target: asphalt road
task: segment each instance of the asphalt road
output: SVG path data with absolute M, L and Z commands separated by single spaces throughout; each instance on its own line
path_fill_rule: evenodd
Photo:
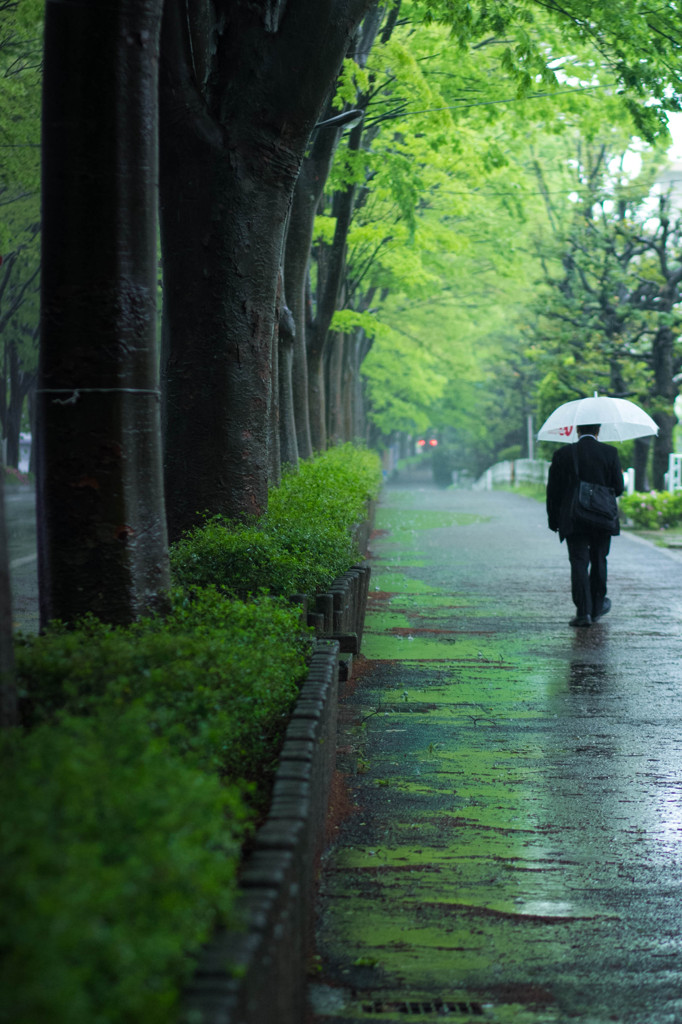
M 15 629 L 27 633 L 36 633 L 39 627 L 37 569 L 37 557 L 35 495 L 34 489 L 8 489 L 5 493 L 5 510 L 7 526 L 12 596 L 13 618 Z
M 448 1008 L 453 1020 L 553 1024 L 673 1024 L 682 1018 L 682 557 L 624 535 L 614 539 L 609 562 L 610 614 L 588 629 L 572 630 L 568 557 L 557 537 L 548 531 L 542 504 L 511 494 L 436 489 L 425 484 L 385 489 L 371 546 L 373 575 L 363 654 L 342 705 L 339 763 L 347 790 L 335 797 L 336 841 L 324 858 L 319 893 L 316 973 L 311 976 L 310 999 L 317 1024 L 440 1018 Z

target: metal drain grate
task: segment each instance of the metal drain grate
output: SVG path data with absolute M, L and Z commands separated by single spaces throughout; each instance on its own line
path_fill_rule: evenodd
M 398 1013 L 413 1017 L 437 1015 L 438 1016 L 460 1015 L 475 1016 L 485 1016 L 483 1006 L 477 1002 L 467 1002 L 455 999 L 451 1000 L 436 999 L 427 1001 L 422 1000 L 389 1001 L 377 1000 L 362 1002 L 362 1012 L 367 1015 L 391 1013 Z

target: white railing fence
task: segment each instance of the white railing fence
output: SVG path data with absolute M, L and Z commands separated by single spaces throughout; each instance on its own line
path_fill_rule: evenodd
M 550 463 L 544 460 L 519 459 L 500 462 L 487 469 L 473 485 L 474 489 L 492 490 L 495 485 L 512 485 L 528 482 L 546 484 L 549 467 Z
M 550 465 L 549 461 L 539 460 L 520 459 L 511 461 L 504 461 L 496 464 L 486 470 L 473 485 L 474 489 L 492 490 L 495 485 L 514 485 L 519 483 L 530 482 L 546 485 Z M 623 473 L 624 478 L 625 492 L 630 495 L 634 492 L 635 478 L 635 472 L 633 468 L 629 468 Z M 672 468 L 672 460 L 677 459 L 676 467 L 677 477 L 677 488 L 671 486 L 669 489 L 682 489 L 682 455 L 670 456 Z
M 665 475 L 665 488 L 671 491 L 682 490 L 682 454 L 672 453 L 669 457 L 668 471 Z

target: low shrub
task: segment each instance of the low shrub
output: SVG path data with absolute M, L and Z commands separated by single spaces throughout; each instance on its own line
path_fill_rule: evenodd
M 297 472 L 285 473 L 280 487 L 270 490 L 267 514 L 256 522 L 244 524 L 217 517 L 191 531 L 171 548 L 171 564 L 174 581 L 181 586 L 201 586 L 212 583 L 242 597 L 264 588 L 273 594 L 287 596 L 297 592 L 312 594 L 322 589 L 350 567 L 358 556 L 351 529 L 364 515 L 368 500 L 377 496 L 381 481 L 380 461 L 375 453 L 343 444 L 320 454 L 311 460 L 301 463 Z
M 289 523 L 293 518 L 345 533 L 365 514 L 367 500 L 377 497 L 382 479 L 380 461 L 376 453 L 347 444 L 337 446 L 317 455 L 312 459 L 301 463 L 297 472 L 284 474 L 281 485 L 270 492 L 266 522 L 272 530 Z
M 95 717 L 63 716 L 58 727 L 43 725 L 30 732 L 6 731 L 0 738 L 0 801 L 1 893 L 3 912 L 0 918 L 0 1020 L 5 1024 L 114 1024 L 133 1021 L 165 1022 L 171 1019 L 179 985 L 193 966 L 186 953 L 206 940 L 214 924 L 234 913 L 236 867 L 243 835 L 245 813 L 239 787 L 222 785 L 218 779 L 184 763 L 162 738 L 151 738 L 146 707 L 134 704 L 121 709 L 111 706 Z
M 8 466 L 3 466 L 4 483 L 7 488 L 11 488 L 15 486 L 27 486 L 33 482 L 33 474 L 25 473 L 14 467 Z
M 219 921 L 235 927 L 236 874 L 242 847 L 266 801 L 280 742 L 306 666 L 310 640 L 300 624 L 300 609 L 277 595 L 316 588 L 348 568 L 356 556 L 350 530 L 381 481 L 377 458 L 369 453 L 337 448 L 285 478 L 262 522 L 241 525 L 212 520 L 174 548 L 174 577 L 183 584 L 172 591 L 170 614 L 115 628 L 88 617 L 71 631 L 54 622 L 42 636 L 20 638 L 15 650 L 25 728 L 0 735 L 0 892 L 4 901 L 0 932 L 0 1022 L 8 1024 L 123 1024 L 132 1021 L 173 1022 L 178 994 L 193 965 L 192 957 Z M 247 602 L 232 596 L 238 591 L 254 594 Z
M 279 595 L 297 593 L 305 581 L 305 569 L 294 555 L 285 550 L 277 538 L 268 534 L 256 525 L 245 525 L 217 516 L 190 532 L 171 548 L 171 562 L 174 582 L 181 586 L 204 586 L 218 582 L 226 589 L 239 594 L 254 593 L 264 589 Z
M 682 520 L 682 492 L 656 491 L 648 492 L 635 492 L 631 495 L 623 495 L 620 500 L 620 509 L 636 527 L 642 529 L 655 530 L 675 525 Z
M 172 611 L 166 619 L 147 619 L 126 628 L 106 626 L 93 618 L 68 631 L 55 624 L 41 637 L 25 639 L 16 649 L 17 673 L 21 690 L 29 695 L 23 717 L 29 726 L 51 718 L 59 711 L 89 716 L 136 701 L 147 710 L 150 734 L 164 737 L 177 752 L 199 768 L 231 777 L 257 778 L 264 764 L 274 759 L 283 725 L 306 669 L 307 644 L 302 636 L 297 608 L 266 599 L 247 603 L 226 599 L 213 587 L 191 594 L 177 589 L 172 595 Z

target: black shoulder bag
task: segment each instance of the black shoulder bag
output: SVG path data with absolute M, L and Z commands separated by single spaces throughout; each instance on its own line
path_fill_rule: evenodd
M 600 529 L 612 535 L 619 533 L 618 508 L 614 489 L 605 485 L 590 483 L 580 480 L 577 449 L 578 443 L 573 443 L 573 458 L 576 476 L 577 480 L 571 506 L 571 517 L 573 525 L 579 529 Z

